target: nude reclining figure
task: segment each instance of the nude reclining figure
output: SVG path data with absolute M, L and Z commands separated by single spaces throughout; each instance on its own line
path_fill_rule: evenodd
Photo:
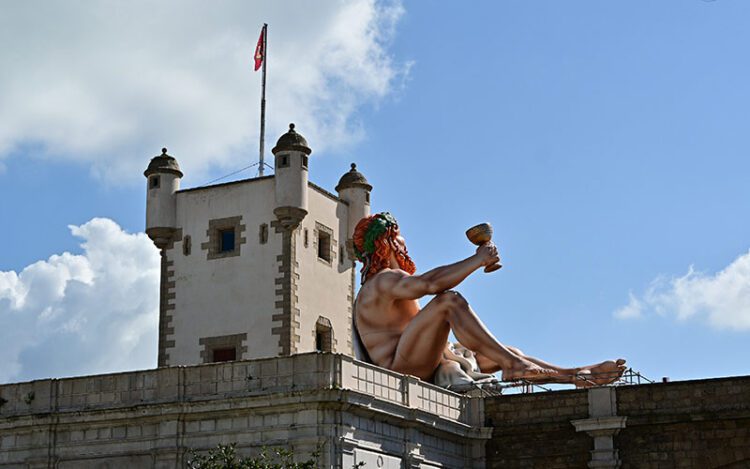
M 500 262 L 497 247 L 490 243 L 480 246 L 474 255 L 453 264 L 436 268 L 420 275 L 415 274 L 416 268 L 408 253 L 395 218 L 385 212 L 362 219 L 356 227 L 353 239 L 355 255 L 362 263 L 362 285 L 355 301 L 355 329 L 371 361 L 379 366 L 430 381 L 441 362 L 451 330 L 461 345 L 475 353 L 477 363 L 482 373 L 495 373 L 502 370 L 502 381 L 526 380 L 535 383 L 571 383 L 580 386 L 603 385 L 616 381 L 625 370 L 625 360 L 606 361 L 588 366 L 569 368 L 560 367 L 524 354 L 517 348 L 502 344 L 487 329 L 465 299 L 453 289 L 477 269 Z M 422 309 L 417 300 L 429 294 L 435 297 Z

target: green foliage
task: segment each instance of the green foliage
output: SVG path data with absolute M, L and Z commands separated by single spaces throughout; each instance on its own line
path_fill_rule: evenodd
M 310 459 L 304 462 L 293 462 L 294 456 L 292 451 L 282 448 L 263 448 L 258 456 L 250 457 L 238 457 L 235 450 L 236 442 L 228 445 L 219 444 L 215 449 L 209 450 L 207 454 L 198 454 L 193 450 L 189 450 L 188 468 L 193 469 L 317 469 L 321 449 L 320 447 L 312 454 Z
M 367 229 L 365 236 L 363 248 L 364 252 L 360 252 L 355 245 L 354 247 L 355 253 L 360 261 L 364 262 L 365 255 L 375 253 L 375 242 L 390 228 L 397 225 L 397 220 L 388 212 L 383 212 L 373 216 Z

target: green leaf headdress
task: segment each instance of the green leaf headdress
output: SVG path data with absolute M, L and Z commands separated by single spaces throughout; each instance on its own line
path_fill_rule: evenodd
M 354 252 L 356 256 L 364 265 L 361 271 L 363 283 L 366 278 L 371 265 L 371 259 L 376 249 L 375 242 L 378 239 L 389 230 L 398 226 L 396 219 L 388 212 L 383 212 L 372 216 L 368 227 L 365 233 L 363 245 L 360 250 L 359 246 L 354 245 Z

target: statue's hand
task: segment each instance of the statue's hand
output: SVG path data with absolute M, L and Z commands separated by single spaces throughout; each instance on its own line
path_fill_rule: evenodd
M 487 266 L 495 264 L 500 262 L 500 257 L 496 246 L 491 242 L 480 245 L 477 249 L 476 254 L 482 262 L 482 266 Z

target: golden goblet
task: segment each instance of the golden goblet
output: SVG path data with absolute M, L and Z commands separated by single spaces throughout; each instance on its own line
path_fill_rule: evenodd
M 492 240 L 493 231 L 492 226 L 488 223 L 482 223 L 467 229 L 466 234 L 467 238 L 475 245 L 480 246 L 488 243 Z M 484 270 L 487 273 L 494 272 L 502 267 L 501 263 L 494 263 L 496 264 L 486 266 Z

